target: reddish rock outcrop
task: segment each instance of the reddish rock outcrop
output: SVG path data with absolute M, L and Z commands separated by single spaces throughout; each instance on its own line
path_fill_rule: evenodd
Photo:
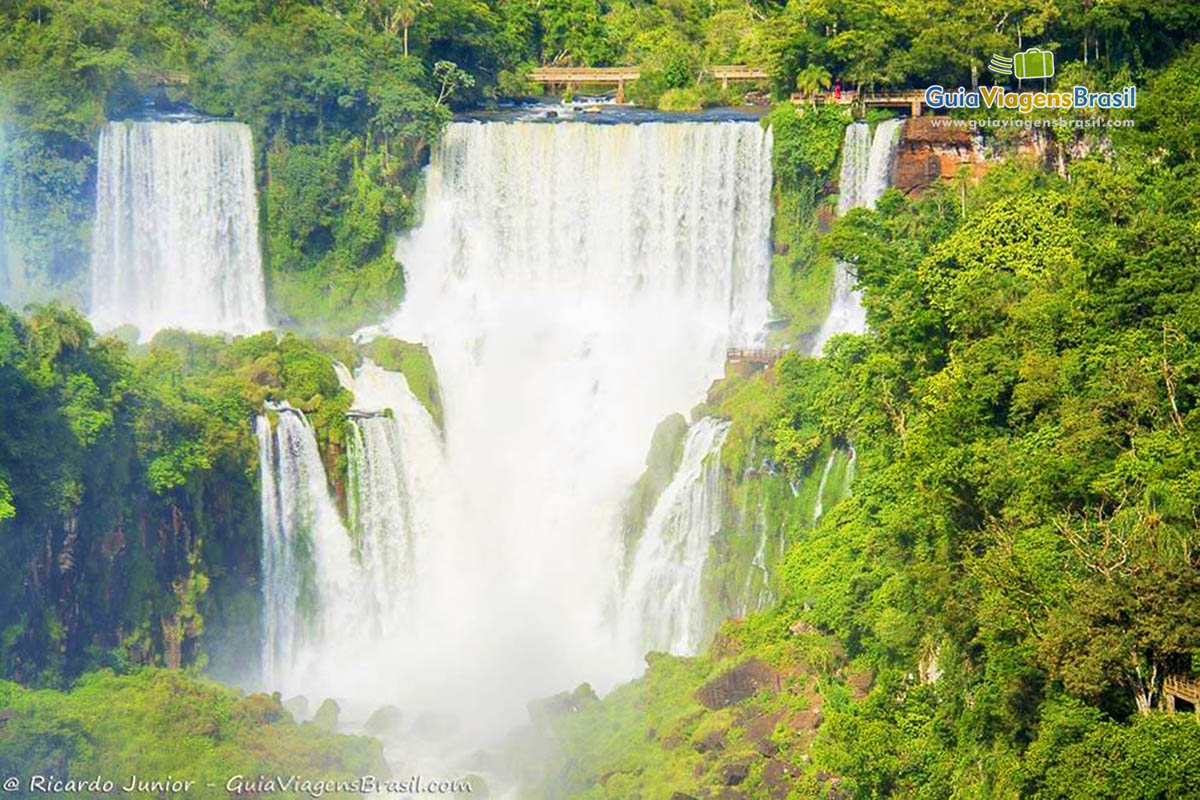
M 984 165 L 976 146 L 977 139 L 965 128 L 940 124 L 934 124 L 934 120 L 948 120 L 944 117 L 923 116 L 907 119 L 900 143 L 892 183 L 895 188 L 907 195 L 919 194 L 940 179 L 949 179 L 957 176 L 961 167 L 967 164 L 973 177 L 982 173 Z

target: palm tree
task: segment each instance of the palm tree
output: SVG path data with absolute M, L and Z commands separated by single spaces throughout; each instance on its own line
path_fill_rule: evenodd
M 395 7 L 393 18 L 403 30 L 403 54 L 406 59 L 409 54 L 408 32 L 419 13 L 429 7 L 429 0 L 398 0 Z
M 829 88 L 832 80 L 830 73 L 825 67 L 811 63 L 799 72 L 796 79 L 796 87 L 804 95 L 809 96 L 815 109 L 817 93 Z

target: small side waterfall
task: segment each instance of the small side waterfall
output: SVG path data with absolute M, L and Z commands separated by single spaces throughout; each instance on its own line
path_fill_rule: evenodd
M 100 329 L 132 323 L 144 339 L 167 327 L 238 333 L 255 332 L 267 328 L 265 294 L 258 239 L 251 129 L 240 123 L 211 121 L 165 122 L 110 122 L 102 131 L 99 139 L 96 211 L 91 268 L 91 317 Z
M 823 498 L 830 473 L 834 465 L 836 457 L 836 451 L 832 451 L 829 456 L 823 469 L 822 474 L 817 490 L 817 494 L 814 507 L 812 524 L 815 525 L 824 513 Z
M 888 119 L 877 126 L 873 141 L 867 123 L 853 123 L 847 126 L 843 142 L 842 164 L 839 181 L 839 216 L 854 208 L 874 208 L 877 201 L 890 184 L 892 168 L 904 123 L 904 119 Z M 862 305 L 860 292 L 855 288 L 856 279 L 847 264 L 838 263 L 834 279 L 833 302 L 811 350 L 812 355 L 820 356 L 828 339 L 839 333 L 860 333 L 866 330 L 866 312 Z
M 262 567 L 264 591 L 263 614 L 264 644 L 262 670 L 267 685 L 291 688 L 290 676 L 302 672 L 312 657 L 312 648 L 329 636 L 355 628 L 360 588 L 348 534 L 327 489 L 325 472 L 312 428 L 302 413 L 284 404 L 267 406 L 276 418 L 273 427 L 267 414 L 256 419 L 260 459 L 263 535 Z
M 706 417 L 693 424 L 687 433 L 682 459 L 675 477 L 663 492 L 647 523 L 645 531 L 637 546 L 626 585 L 621 622 L 628 639 L 642 652 L 649 650 L 666 650 L 678 654 L 691 654 L 701 646 L 705 628 L 704 602 L 701 593 L 702 577 L 711 539 L 720 530 L 722 501 L 719 454 L 729 429 L 729 422 Z
M 413 557 L 412 515 L 399 432 L 394 420 L 383 414 L 352 414 L 348 452 L 348 483 L 347 500 L 352 537 L 355 541 L 363 575 L 368 584 L 371 607 L 362 609 L 364 615 L 382 620 L 390 620 L 407 605 L 406 598 Z
M 445 623 L 437 608 L 420 609 L 416 595 L 427 575 L 419 567 L 444 543 L 425 533 L 445 524 L 435 516 L 449 507 L 441 500 L 449 496 L 439 432 L 428 412 L 412 394 L 403 375 L 366 362 L 354 373 L 336 364 L 340 382 L 354 393 L 354 405 L 347 415 L 347 523 L 343 522 L 333 499 L 314 433 L 302 413 L 285 405 L 268 405 L 268 413 L 277 417 L 273 428 L 267 415 L 260 416 L 256 426 L 260 449 L 263 529 L 264 635 L 263 679 L 266 686 L 288 692 L 317 692 L 332 695 L 350 674 L 356 687 L 378 694 L 387 691 L 394 677 L 375 668 L 380 648 L 402 653 L 400 641 L 417 633 L 425 616 L 434 627 Z M 453 574 L 431 578 L 453 588 Z
M 339 379 L 356 397 L 350 414 L 351 434 L 348 444 L 348 482 L 347 501 L 350 523 L 368 605 L 360 611 L 385 636 L 400 635 L 413 629 L 414 593 L 421 551 L 437 545 L 424 535 L 436 510 L 445 507 L 440 501 L 448 492 L 440 478 L 444 478 L 444 456 L 438 432 L 430 415 L 412 393 L 403 374 L 385 370 L 368 360 L 354 374 L 338 364 Z

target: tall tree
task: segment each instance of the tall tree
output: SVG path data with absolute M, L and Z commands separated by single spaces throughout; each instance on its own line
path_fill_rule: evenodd
M 803 94 L 810 97 L 813 107 L 815 107 L 818 92 L 828 89 L 832 80 L 830 72 L 825 68 L 817 64 L 809 64 L 797 74 L 796 85 L 797 89 Z

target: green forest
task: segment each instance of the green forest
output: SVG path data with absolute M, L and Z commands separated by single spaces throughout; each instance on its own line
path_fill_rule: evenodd
M 1185 0 L 1004 0 L 982 3 L 787 0 L 14 0 L 0 5 L 0 207 L 5 238 L 0 311 L 0 775 L 168 773 L 205 776 L 305 769 L 335 778 L 387 771 L 378 741 L 336 734 L 328 720 L 302 721 L 275 696 L 238 693 L 240 659 L 259 644 L 260 467 L 251 425 L 269 400 L 306 412 L 344 513 L 349 397 L 333 368 L 372 360 L 401 373 L 440 425 L 437 371 L 423 347 L 389 338 L 362 345 L 347 335 L 394 310 L 406 291 L 393 240 L 421 220 L 422 172 L 453 114 L 542 94 L 529 72 L 540 65 L 641 66 L 630 100 L 667 111 L 760 101 L 774 137 L 774 249 L 771 302 L 785 320 L 774 344 L 791 347 L 811 336 L 827 310 L 834 263 L 852 264 L 867 312 L 868 334 L 835 336 L 820 359 L 792 352 L 764 374 L 728 377 L 711 391 L 708 411 L 732 422 L 722 459 L 732 474 L 755 457 L 805 487 L 831 452 L 854 450 L 855 479 L 815 523 L 788 506 L 771 510 L 788 546 L 772 579 L 775 607 L 724 623 L 707 651 L 689 659 L 651 652 L 645 675 L 599 699 L 586 687 L 531 707 L 532 724 L 511 736 L 502 757 L 523 784 L 519 797 L 672 800 L 843 798 L 1200 798 L 1200 717 L 1165 713 L 1165 680 L 1200 681 L 1200 43 L 1200 6 Z M 275 332 L 236 338 L 166 331 L 141 344 L 127 332 L 99 335 L 79 311 L 86 293 L 100 126 L 150 109 L 186 108 L 247 123 L 253 131 L 264 270 Z M 990 56 L 1034 45 L 1055 51 L 1060 77 L 1102 88 L 1138 85 L 1137 109 L 1105 113 L 1133 127 L 1050 132 L 1036 154 L 1015 131 L 984 131 L 987 170 L 938 182 L 916 197 L 889 190 L 877 205 L 832 220 L 845 111 L 788 99 L 843 84 L 879 90 L 983 84 Z M 759 85 L 723 88 L 705 74 L 716 64 L 752 64 L 770 76 Z M 767 478 L 733 478 L 743 499 L 775 491 Z

